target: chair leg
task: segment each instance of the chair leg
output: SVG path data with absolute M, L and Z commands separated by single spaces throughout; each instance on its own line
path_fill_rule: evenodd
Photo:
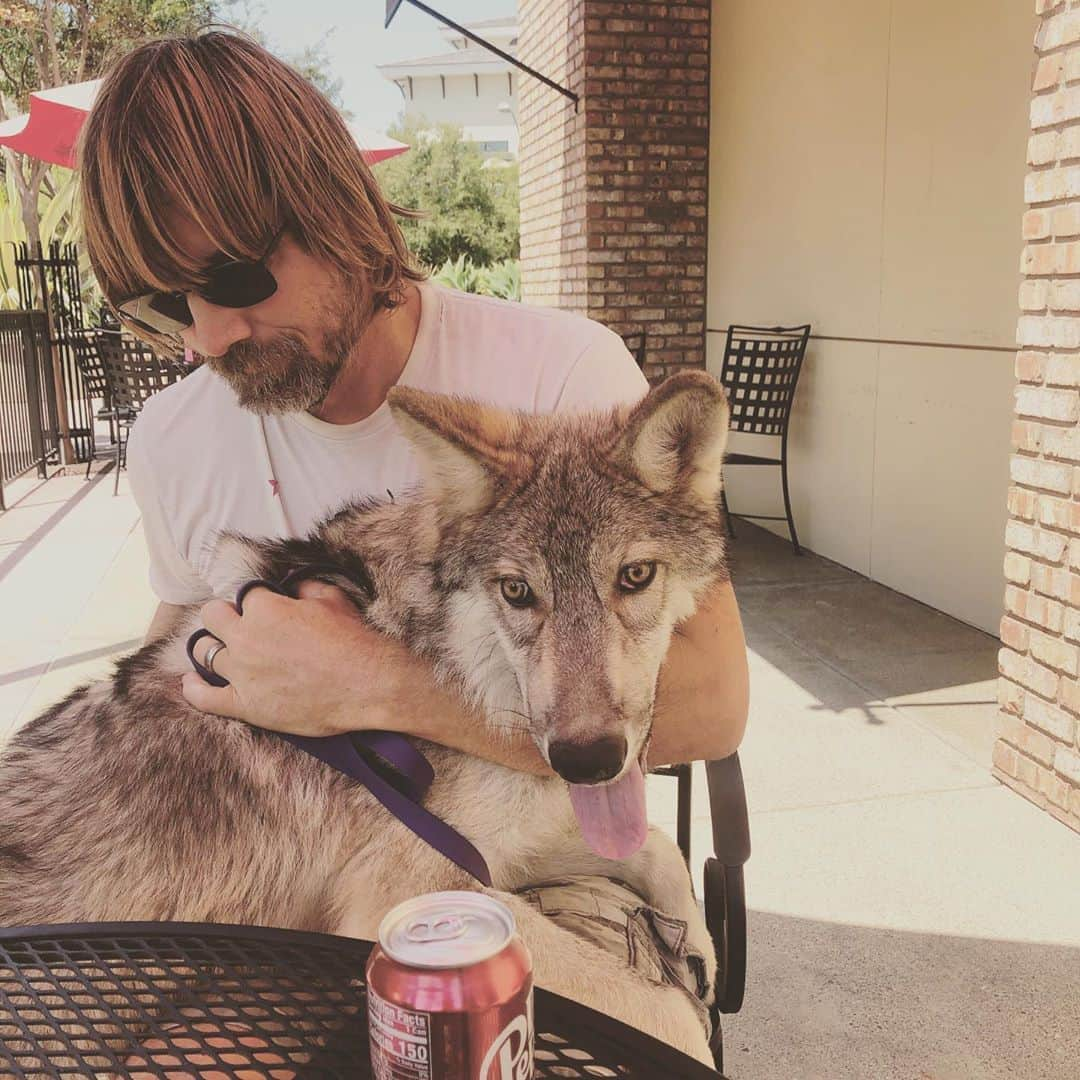
M 122 458 L 123 442 L 118 425 L 118 437 L 116 445 L 115 473 L 114 478 L 114 496 L 118 495 L 119 476 Z
M 782 454 L 781 466 L 783 495 L 787 520 L 794 553 L 797 556 L 802 554 L 798 540 L 791 507 L 787 470 L 786 445 Z
M 88 396 L 85 399 L 86 414 L 88 418 L 89 428 L 87 456 L 87 467 L 85 479 L 89 480 L 91 472 L 91 468 L 94 458 L 96 447 L 95 424 L 95 418 L 92 399 Z
M 680 770 L 678 778 L 677 799 L 677 841 L 688 867 L 690 863 L 691 824 L 692 804 L 692 789 L 693 765 L 685 765 Z
M 735 533 L 733 525 L 732 518 L 728 505 L 726 495 L 726 489 L 722 486 L 720 497 L 722 511 L 724 515 L 725 527 L 729 539 L 735 539 Z
M 709 1011 L 714 1023 L 713 1033 L 709 1042 L 709 1046 L 712 1053 L 716 1070 L 722 1075 L 724 1067 L 723 1034 L 719 1011 L 714 1009 Z

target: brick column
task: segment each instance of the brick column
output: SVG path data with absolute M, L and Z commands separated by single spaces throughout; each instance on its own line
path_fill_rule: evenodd
M 587 0 L 519 0 L 520 59 L 581 95 L 577 114 L 566 99 L 526 75 L 520 81 L 522 278 L 524 300 L 580 311 L 612 327 L 642 359 L 651 379 L 681 367 L 705 365 L 710 0 L 690 0 L 681 4 Z
M 994 751 L 994 774 L 1065 823 L 1080 831 L 1080 542 L 1080 317 L 1080 162 L 1080 0 L 1034 0 L 1041 21 L 1037 36 L 1026 188 L 1021 271 L 1016 398 L 1007 533 L 1005 613 L 1001 625 L 1000 683 L 1001 725 Z

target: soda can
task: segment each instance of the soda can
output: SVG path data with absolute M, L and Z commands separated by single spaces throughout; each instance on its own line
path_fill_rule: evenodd
M 418 897 L 396 906 L 384 917 L 366 969 L 370 1046 L 374 1080 L 530 1080 L 534 1075 L 533 985 L 531 956 L 516 932 L 514 916 L 507 906 L 485 895 L 471 892 L 438 892 Z

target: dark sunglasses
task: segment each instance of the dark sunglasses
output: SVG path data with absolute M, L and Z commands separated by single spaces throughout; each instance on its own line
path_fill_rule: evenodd
M 192 291 L 215 306 L 237 309 L 252 307 L 270 298 L 277 290 L 277 282 L 265 264 L 285 230 L 283 226 L 275 235 L 259 261 L 232 260 L 223 256 L 211 262 L 206 270 L 207 282 Z M 189 292 L 150 291 L 117 304 L 117 312 L 143 330 L 156 335 L 176 336 L 194 323 L 187 297 Z

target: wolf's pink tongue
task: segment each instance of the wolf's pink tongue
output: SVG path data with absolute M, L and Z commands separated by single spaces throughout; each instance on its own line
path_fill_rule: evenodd
M 637 852 L 645 841 L 647 833 L 647 820 L 644 777 L 640 765 L 636 763 L 618 782 L 605 785 L 569 785 L 570 797 L 583 836 L 590 848 L 598 854 L 608 859 L 625 859 Z

